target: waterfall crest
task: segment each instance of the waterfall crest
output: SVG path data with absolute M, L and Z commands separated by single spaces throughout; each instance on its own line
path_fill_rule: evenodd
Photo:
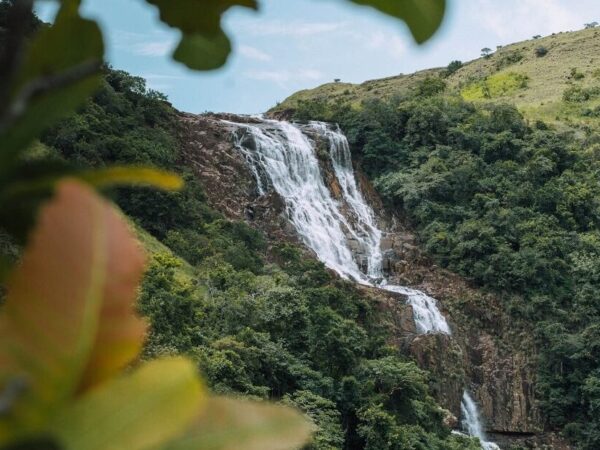
M 256 180 L 258 193 L 262 195 L 270 188 L 274 189 L 285 202 L 287 215 L 302 240 L 326 266 L 334 270 L 344 278 L 406 295 L 413 309 L 416 327 L 419 333 L 440 333 L 451 334 L 450 327 L 438 308 L 436 300 L 417 290 L 390 284 L 383 278 L 381 244 L 382 232 L 377 225 L 374 212 L 365 199 L 359 188 L 354 172 L 348 141 L 340 130 L 322 122 L 310 122 L 305 129 L 321 136 L 329 145 L 329 154 L 336 179 L 340 185 L 342 197 L 349 210 L 352 220 L 348 219 L 342 212 L 340 203 L 333 198 L 323 179 L 314 146 L 301 126 L 279 121 L 263 119 L 259 124 L 228 123 L 237 127 L 234 136 L 235 144 L 247 161 Z M 366 256 L 366 267 L 355 260 L 349 244 L 349 238 L 357 241 Z
M 264 192 L 271 187 L 281 196 L 285 203 L 287 216 L 295 228 L 303 242 L 316 253 L 317 257 L 328 267 L 339 273 L 343 278 L 350 279 L 366 284 L 370 283 L 367 276 L 360 271 L 346 242 L 346 232 L 351 232 L 358 236 L 340 210 L 324 182 L 313 147 L 308 138 L 300 129 L 286 122 L 264 120 L 262 126 L 246 124 L 234 124 L 239 127 L 235 136 L 235 143 L 250 164 L 251 170 L 256 178 L 259 193 Z
M 325 123 L 312 121 L 309 125 L 329 141 L 330 156 L 335 175 L 341 187 L 344 199 L 350 207 L 357 220 L 356 224 L 362 243 L 366 248 L 366 252 L 368 256 L 367 269 L 367 276 L 374 280 L 378 280 L 383 278 L 382 264 L 383 256 L 380 249 L 382 233 L 377 226 L 374 212 L 365 200 L 356 182 L 349 144 L 346 138 L 339 129 L 333 130 Z

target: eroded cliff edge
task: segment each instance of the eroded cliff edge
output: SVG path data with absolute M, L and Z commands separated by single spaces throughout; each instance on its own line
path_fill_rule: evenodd
M 527 330 L 514 329 L 498 297 L 478 291 L 461 277 L 435 266 L 420 250 L 416 238 L 402 218 L 385 210 L 377 194 L 358 167 L 357 174 L 363 193 L 376 212 L 382 229 L 387 231 L 381 244 L 385 253 L 384 268 L 393 281 L 422 290 L 436 299 L 452 327 L 453 335 L 417 335 L 410 307 L 400 295 L 364 287 L 371 297 L 390 313 L 395 344 L 400 352 L 411 354 L 422 368 L 432 373 L 431 388 L 438 401 L 458 419 L 463 388 L 467 387 L 479 404 L 489 433 L 500 445 L 518 442 L 530 448 L 570 448 L 549 433 L 544 433 L 543 415 L 537 405 L 535 393 L 535 366 L 536 350 Z M 244 220 L 265 232 L 273 243 L 281 241 L 299 242 L 297 235 L 285 216 L 284 203 L 274 191 L 259 196 L 255 179 L 241 153 L 233 144 L 231 136 L 234 127 L 223 121 L 250 122 L 257 120 L 250 117 L 226 115 L 201 115 L 181 114 L 181 139 L 183 143 L 185 164 L 190 167 L 203 185 L 210 205 L 231 219 Z M 324 178 L 334 198 L 341 201 L 341 193 L 328 158 L 326 144 L 314 136 Z M 361 261 L 360 246 L 354 246 L 356 260 Z

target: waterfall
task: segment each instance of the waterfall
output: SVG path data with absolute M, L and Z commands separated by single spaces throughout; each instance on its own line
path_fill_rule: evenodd
M 476 404 L 467 391 L 464 391 L 461 407 L 462 419 L 461 423 L 464 430 L 468 435 L 479 438 L 483 450 L 500 450 L 497 444 L 487 441 L 481 423 L 479 412 Z
M 381 243 L 382 233 L 377 225 L 374 212 L 362 195 L 355 177 L 348 141 L 339 128 L 334 129 L 322 122 L 310 122 L 305 129 L 321 135 L 329 145 L 329 156 L 345 203 L 349 209 L 350 220 L 343 214 L 340 203 L 334 199 L 324 182 L 313 144 L 299 125 L 273 120 L 263 120 L 257 124 L 225 122 L 236 127 L 234 134 L 235 144 L 247 161 L 256 180 L 258 192 L 262 195 L 270 188 L 274 189 L 285 202 L 287 215 L 302 240 L 326 266 L 334 270 L 344 278 L 406 295 L 414 313 L 415 324 L 419 333 L 441 333 L 450 334 L 450 329 L 444 317 L 438 309 L 436 300 L 419 291 L 405 287 L 389 284 L 383 279 Z M 354 260 L 348 238 L 357 241 L 366 257 L 366 267 Z
M 353 167 L 348 141 L 340 130 L 322 122 L 310 122 L 306 127 L 279 121 L 261 119 L 259 123 L 250 124 L 225 122 L 236 127 L 233 133 L 235 144 L 247 162 L 256 182 L 259 195 L 263 195 L 272 189 L 280 195 L 284 202 L 287 216 L 302 240 L 326 266 L 334 270 L 343 278 L 405 295 L 413 310 L 415 325 L 419 334 L 442 333 L 450 335 L 451 331 L 446 320 L 439 310 L 435 299 L 418 290 L 388 283 L 383 276 L 381 242 L 383 233 L 378 227 L 373 209 L 368 204 L 359 188 Z M 322 176 L 314 145 L 309 138 L 310 132 L 319 134 L 329 145 L 329 155 L 336 179 L 340 186 L 343 205 L 333 197 Z M 477 406 L 466 390 L 461 403 L 462 426 L 469 435 L 480 439 L 483 450 L 500 450 L 496 444 L 486 441 Z M 366 257 L 366 265 L 356 261 L 348 240 L 356 240 Z
M 272 187 L 284 200 L 286 207 L 286 213 L 304 243 L 315 252 L 319 260 L 345 278 L 368 284 L 368 277 L 360 271 L 347 244 L 346 232 L 357 235 L 340 210 L 323 180 L 314 150 L 307 136 L 302 133 L 300 129 L 286 122 L 264 120 L 262 125 L 236 124 L 239 128 L 235 136 L 236 144 L 249 162 L 260 192 Z M 268 180 L 269 185 L 265 186 L 264 179 Z
M 365 200 L 356 182 L 349 144 L 346 138 L 339 129 L 331 130 L 326 123 L 312 121 L 309 125 L 327 139 L 330 147 L 330 156 L 336 177 L 341 187 L 344 199 L 350 207 L 357 220 L 357 226 L 368 256 L 367 275 L 374 280 L 383 278 L 382 264 L 383 256 L 380 248 L 382 233 L 377 226 L 374 213 L 372 209 Z
M 431 333 L 442 333 L 450 335 L 451 332 L 447 322 L 437 307 L 436 300 L 420 291 L 402 286 L 385 284 L 381 288 L 394 292 L 398 292 L 407 296 L 412 307 L 415 322 L 418 333 L 422 334 Z

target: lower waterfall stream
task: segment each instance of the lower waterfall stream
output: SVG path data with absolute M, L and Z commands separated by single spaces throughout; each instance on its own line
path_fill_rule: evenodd
M 465 390 L 461 404 L 462 422 L 462 426 L 464 430 L 468 435 L 479 438 L 483 450 L 500 450 L 497 444 L 487 441 L 482 427 L 480 415 L 476 404 L 468 392 Z
M 355 177 L 348 141 L 340 130 L 322 122 L 311 122 L 306 125 L 298 125 L 287 122 L 261 119 L 260 123 L 238 123 L 222 121 L 236 127 L 233 133 L 234 143 L 246 160 L 256 181 L 258 193 L 263 195 L 272 188 L 285 202 L 286 214 L 305 245 L 314 251 L 319 260 L 342 277 L 363 284 L 406 295 L 413 312 L 416 329 L 419 334 L 440 333 L 451 335 L 451 330 L 444 316 L 439 310 L 435 299 L 418 290 L 388 283 L 383 274 L 383 254 L 381 248 L 382 232 L 377 225 L 375 214 L 361 192 Z M 311 133 L 318 135 L 329 144 L 329 155 L 336 179 L 340 187 L 344 205 L 333 197 L 323 178 L 314 145 L 309 137 Z M 485 441 L 475 404 L 466 391 L 462 402 L 469 407 L 461 408 L 466 432 L 479 438 L 485 450 L 499 449 L 496 445 Z M 350 245 L 349 240 L 355 241 L 365 256 L 363 261 L 357 261 Z

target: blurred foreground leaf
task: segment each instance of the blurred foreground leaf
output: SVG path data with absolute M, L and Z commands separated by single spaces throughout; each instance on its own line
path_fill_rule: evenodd
M 80 105 L 99 87 L 101 82 L 100 67 L 103 59 L 104 49 L 102 35 L 98 26 L 94 21 L 81 18 L 78 14 L 77 7 L 78 2 L 64 2 L 53 25 L 41 29 L 27 46 L 13 83 L 10 102 L 0 123 L 0 175 L 12 165 L 17 154 L 26 147 L 50 125 L 73 111 Z
M 142 450 L 167 441 L 180 434 L 187 428 L 206 400 L 204 390 L 198 378 L 195 366 L 188 360 L 181 358 L 170 358 L 149 362 L 133 373 L 114 379 L 91 391 L 59 414 L 52 422 L 51 427 L 66 450 Z
M 310 422 L 299 412 L 291 408 L 262 402 L 256 402 L 239 399 L 220 397 L 214 397 L 209 399 L 203 414 L 196 421 L 185 436 L 155 450 L 290 450 L 299 449 L 309 439 L 312 429 Z
M 184 35 L 174 53 L 174 59 L 183 63 L 193 70 L 210 70 L 218 68 L 224 65 L 231 51 L 231 45 L 228 37 L 221 27 L 222 15 L 230 8 L 234 6 L 240 6 L 257 9 L 259 3 L 255 0 L 145 0 L 159 8 L 161 20 L 170 26 L 180 29 Z M 405 21 L 416 41 L 420 44 L 430 38 L 439 27 L 444 16 L 446 4 L 446 0 L 349 0 L 355 3 L 370 6 L 384 13 Z
M 183 185 L 183 180 L 177 174 L 153 168 L 120 166 L 90 170 L 76 170 L 68 166 L 60 165 L 53 167 L 52 162 L 42 160 L 34 164 L 28 163 L 23 166 L 27 171 L 15 173 L 6 186 L 0 189 L 0 204 L 4 205 L 0 211 L 0 226 L 8 231 L 22 243 L 26 238 L 35 221 L 38 208 L 41 203 L 51 197 L 58 182 L 66 176 L 73 177 L 82 180 L 98 189 L 121 185 L 137 185 L 150 186 L 166 190 L 179 190 Z
M 225 63 L 231 51 L 231 45 L 229 39 L 221 27 L 221 19 L 223 14 L 233 6 L 241 6 L 254 9 L 258 8 L 257 0 L 146 0 L 159 8 L 161 20 L 170 26 L 180 29 L 183 34 L 182 38 L 174 54 L 175 59 L 196 70 L 210 70 L 219 68 Z
M 231 44 L 227 36 L 222 31 L 212 35 L 205 35 L 198 33 L 183 36 L 180 43 L 174 53 L 174 59 L 185 64 L 190 68 L 196 70 L 209 70 L 218 68 L 224 65 L 231 50 Z
M 165 190 L 180 190 L 183 186 L 183 181 L 181 177 L 173 173 L 158 169 L 146 167 L 113 166 L 108 168 L 82 172 L 76 175 L 81 179 L 98 188 L 101 188 L 118 185 L 143 185 L 150 186 Z
M 355 3 L 370 6 L 384 13 L 403 20 L 408 26 L 413 36 L 418 43 L 422 43 L 431 37 L 440 26 L 445 13 L 446 4 L 446 0 L 350 0 Z
M 104 379 L 123 367 L 138 354 L 145 332 L 145 324 L 133 314 L 133 306 L 144 263 L 143 253 L 123 219 L 107 201 L 101 199 L 92 189 L 77 181 L 68 180 L 60 183 L 54 199 L 42 209 L 38 225 L 18 267 L 8 281 L 7 298 L 0 317 L 0 391 L 10 397 L 0 418 L 0 442 L 6 442 L 25 433 L 39 430 L 52 415 L 80 389 Z

